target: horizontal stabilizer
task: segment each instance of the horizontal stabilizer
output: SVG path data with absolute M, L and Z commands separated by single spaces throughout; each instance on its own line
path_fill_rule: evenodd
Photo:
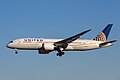
M 114 40 L 110 41 L 99 44 L 100 47 L 102 47 L 110 43 L 116 42 L 118 40 Z

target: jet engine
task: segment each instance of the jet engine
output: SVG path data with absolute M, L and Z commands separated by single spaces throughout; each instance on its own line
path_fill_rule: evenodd
M 39 54 L 49 54 L 49 52 L 53 51 L 55 46 L 54 47 L 53 43 L 43 43 L 41 48 L 38 50 Z

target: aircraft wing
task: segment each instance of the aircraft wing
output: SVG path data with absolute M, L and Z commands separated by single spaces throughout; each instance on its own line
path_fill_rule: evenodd
M 74 41 L 79 38 L 81 38 L 79 37 L 90 31 L 92 30 L 90 29 L 85 31 L 84 31 L 71 37 L 65 39 L 54 43 L 54 44 L 56 47 L 65 48 L 67 47 L 68 43 L 70 43 Z

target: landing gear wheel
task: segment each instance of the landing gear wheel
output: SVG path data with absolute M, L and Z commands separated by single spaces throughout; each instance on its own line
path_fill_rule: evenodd
M 15 54 L 18 54 L 18 51 L 15 51 Z
M 56 55 L 61 57 L 63 55 L 61 53 L 57 53 Z
M 61 57 L 61 56 L 65 54 L 64 52 L 59 52 L 61 53 L 57 53 L 56 55 Z
M 66 53 L 62 52 L 60 53 L 63 55 Z

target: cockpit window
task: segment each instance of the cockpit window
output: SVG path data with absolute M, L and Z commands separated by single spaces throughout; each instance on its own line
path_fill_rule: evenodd
M 13 43 L 13 41 L 8 42 L 11 43 Z

